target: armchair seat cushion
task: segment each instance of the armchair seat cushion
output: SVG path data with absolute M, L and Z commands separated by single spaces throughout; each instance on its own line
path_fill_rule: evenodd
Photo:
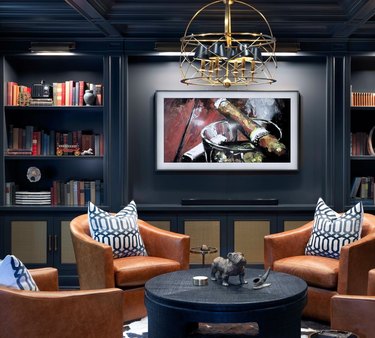
M 327 289 L 337 290 L 338 276 L 339 264 L 339 260 L 336 259 L 318 256 L 308 256 L 303 255 L 299 256 L 295 256 L 279 259 L 274 262 L 274 270 L 294 275 L 299 277 L 306 281 L 309 286 L 321 287 Z
M 181 269 L 180 263 L 174 260 L 164 258 L 148 256 L 135 256 L 131 257 L 122 258 L 113 260 L 115 277 L 115 286 L 123 289 L 132 287 L 143 286 L 149 279 L 162 274 L 179 270 Z

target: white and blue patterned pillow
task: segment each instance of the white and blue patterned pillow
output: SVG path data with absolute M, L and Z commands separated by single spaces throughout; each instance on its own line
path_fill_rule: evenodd
M 132 256 L 147 256 L 147 254 L 143 241 L 139 232 L 137 221 L 138 219 L 136 205 L 134 201 L 131 201 L 128 205 L 115 215 L 113 215 L 99 208 L 89 201 L 88 208 L 88 216 L 91 236 L 96 240 L 111 246 L 112 248 L 114 258 L 118 258 Z
M 361 235 L 363 216 L 363 207 L 361 202 L 357 204 L 345 213 L 340 215 L 327 206 L 323 200 L 319 197 L 315 212 L 313 229 L 309 240 L 305 249 L 305 254 L 339 259 L 340 255 L 341 247 L 359 239 Z
M 20 260 L 13 255 L 7 255 L 4 260 L 0 261 L 0 285 L 11 288 L 20 290 L 39 291 L 39 290 L 34 280 L 25 266 Z

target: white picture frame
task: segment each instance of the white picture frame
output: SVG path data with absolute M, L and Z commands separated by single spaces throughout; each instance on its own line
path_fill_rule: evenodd
M 190 171 L 203 170 L 270 171 L 298 170 L 298 142 L 299 104 L 299 91 L 157 91 L 155 95 L 156 117 L 156 170 L 179 170 Z

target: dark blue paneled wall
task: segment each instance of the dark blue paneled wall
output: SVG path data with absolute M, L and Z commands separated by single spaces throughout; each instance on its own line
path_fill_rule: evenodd
M 277 83 L 270 85 L 243 87 L 238 90 L 265 90 L 298 91 L 300 95 L 299 128 L 299 170 L 295 172 L 195 172 L 157 172 L 155 168 L 155 118 L 154 95 L 157 90 L 210 90 L 206 87 L 187 86 L 180 83 L 179 61 L 157 62 L 144 61 L 130 57 L 128 67 L 128 136 L 127 141 L 129 145 L 128 168 L 129 177 L 128 198 L 134 198 L 138 203 L 147 204 L 157 203 L 166 204 L 178 204 L 184 198 L 246 199 L 253 198 L 277 198 L 281 204 L 315 204 L 319 196 L 326 196 L 326 175 L 328 151 L 326 144 L 329 125 L 328 118 L 331 113 L 328 109 L 327 69 L 325 57 L 301 58 L 279 61 L 276 75 Z

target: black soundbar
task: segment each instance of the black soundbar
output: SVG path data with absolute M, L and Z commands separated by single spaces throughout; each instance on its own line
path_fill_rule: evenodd
M 181 202 L 182 205 L 277 205 L 278 203 L 278 199 L 271 198 L 267 198 L 263 199 L 264 198 L 248 199 L 198 199 L 192 198 L 190 199 L 182 199 Z

